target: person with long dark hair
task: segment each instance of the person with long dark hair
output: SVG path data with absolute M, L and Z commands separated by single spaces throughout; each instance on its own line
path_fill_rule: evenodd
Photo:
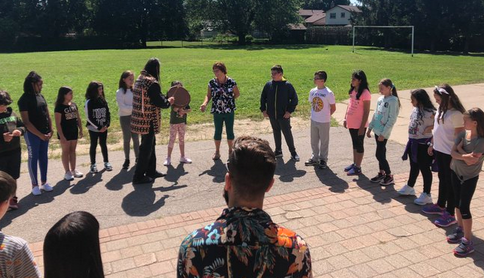
M 440 227 L 448 227 L 457 223 L 455 216 L 455 197 L 451 182 L 451 171 L 450 166 L 452 158 L 451 154 L 455 139 L 457 135 L 464 131 L 464 125 L 463 114 L 465 110 L 459 98 L 456 94 L 451 86 L 447 84 L 435 87 L 434 91 L 434 98 L 439 105 L 437 114 L 434 120 L 433 137 L 428 149 L 429 155 L 434 155 L 438 166 L 439 188 L 439 193 L 437 203 L 423 208 L 422 211 L 427 214 L 438 214 L 443 216 L 433 222 Z
M 45 238 L 43 247 L 44 267 L 44 278 L 51 278 L 66 277 L 73 278 L 103 278 L 104 274 L 100 248 L 99 233 L 99 223 L 93 215 L 87 212 L 81 211 L 77 211 L 68 214 L 56 223 L 48 232 Z
M 64 179 L 70 181 L 74 179 L 83 177 L 83 173 L 82 173 L 76 169 L 76 155 L 77 139 L 83 137 L 82 125 L 77 105 L 73 101 L 73 90 L 69 87 L 64 86 L 59 89 L 57 99 L 55 103 L 55 118 L 57 133 L 62 149 L 62 161 L 65 172 Z
M 90 139 L 90 160 L 91 162 L 90 173 L 97 173 L 98 171 L 96 163 L 96 152 L 98 141 L 100 145 L 106 171 L 112 171 L 112 166 L 109 161 L 108 156 L 107 139 L 108 129 L 110 125 L 110 113 L 107 101 L 106 102 L 104 91 L 103 84 L 96 81 L 91 81 L 86 91 L 86 95 L 85 112 L 87 120 L 86 126 L 89 131 Z
M 369 90 L 366 74 L 361 70 L 357 70 L 352 74 L 351 85 L 349 91 L 350 98 L 343 124 L 345 128 L 349 129 L 352 140 L 353 150 L 353 163 L 343 169 L 349 175 L 358 175 L 362 173 L 361 169 L 361 165 L 364 155 L 364 140 L 366 129 L 369 125 L 368 120 L 371 102 L 371 94 Z
M 141 135 L 141 144 L 139 150 L 139 157 L 142 158 L 138 161 L 132 182 L 135 184 L 149 183 L 159 177 L 163 177 L 165 174 L 156 170 L 156 163 L 155 144 L 156 146 L 155 134 L 160 132 L 161 122 L 161 108 L 169 108 L 174 101 L 174 97 L 166 98 L 161 92 L 161 88 L 159 83 L 160 73 L 160 61 L 156 58 L 150 58 L 135 83 L 133 90 L 133 107 L 131 119 L 131 131 Z
M 28 151 L 28 167 L 32 185 L 32 194 L 36 196 L 42 194 L 42 190 L 48 192 L 54 190 L 47 182 L 48 156 L 48 151 L 49 141 L 52 136 L 52 123 L 47 103 L 41 92 L 43 85 L 42 77 L 34 71 L 31 71 L 26 78 L 23 85 L 24 91 L 18 102 L 19 109 L 22 120 L 27 130 L 24 136 Z M 40 169 L 40 174 L 41 182 L 38 181 L 38 166 Z
M 123 169 L 128 169 L 130 164 L 130 141 L 133 140 L 133 147 L 135 155 L 136 161 L 138 161 L 139 149 L 139 138 L 138 134 L 131 132 L 130 123 L 131 125 L 131 117 L 133 106 L 133 93 L 132 91 L 134 83 L 134 73 L 128 70 L 123 72 L 120 78 L 119 83 L 118 89 L 116 93 L 116 99 L 118 106 L 119 120 L 123 135 L 123 148 L 125 156 L 125 160 L 123 165 Z
M 418 198 L 414 199 L 414 203 L 418 205 L 425 205 L 433 203 L 431 195 L 431 188 L 433 177 L 431 169 L 432 157 L 427 153 L 428 145 L 432 138 L 432 131 L 434 124 L 434 120 L 436 109 L 427 93 L 424 89 L 418 89 L 411 92 L 411 102 L 414 108 L 410 117 L 410 121 L 408 130 L 409 138 L 403 158 L 407 159 L 409 155 L 410 168 L 409 177 L 406 184 L 397 193 L 401 195 L 415 195 L 414 187 L 420 171 L 422 175 L 423 181 L 423 191 Z

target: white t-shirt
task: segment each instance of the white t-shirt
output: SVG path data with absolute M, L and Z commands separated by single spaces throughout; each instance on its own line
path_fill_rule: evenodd
M 126 92 L 126 94 L 124 88 L 121 88 L 117 90 L 116 95 L 116 100 L 118 104 L 119 109 L 118 112 L 119 116 L 129 116 L 132 114 L 133 104 L 133 95 L 132 90 L 128 88 Z
M 327 123 L 331 121 L 331 116 L 330 105 L 335 105 L 335 98 L 333 93 L 330 89 L 326 87 L 322 89 L 315 87 L 309 93 L 309 101 L 311 104 L 311 119 L 316 122 L 323 123 Z
M 438 151 L 442 153 L 450 155 L 452 148 L 454 144 L 454 134 L 456 128 L 460 128 L 464 126 L 463 115 L 460 111 L 453 109 L 448 109 L 443 118 L 443 122 L 441 118 L 439 125 L 438 116 L 438 111 L 434 119 L 433 138 L 433 148 Z

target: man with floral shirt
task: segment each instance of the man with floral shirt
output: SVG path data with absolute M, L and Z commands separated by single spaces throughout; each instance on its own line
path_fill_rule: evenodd
M 267 141 L 257 138 L 247 136 L 236 138 L 233 150 L 229 158 L 228 169 L 225 179 L 224 196 L 228 206 L 215 222 L 195 231 L 186 237 L 180 246 L 177 271 L 179 277 L 312 277 L 311 260 L 308 247 L 304 240 L 294 232 L 275 224 L 267 213 L 262 210 L 265 193 L 270 190 L 274 182 L 274 174 L 276 166 L 275 156 Z

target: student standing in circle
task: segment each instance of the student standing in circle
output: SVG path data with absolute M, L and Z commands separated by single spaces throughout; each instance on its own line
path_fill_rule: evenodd
M 42 190 L 48 192 L 54 190 L 47 182 L 48 156 L 48 151 L 49 141 L 52 136 L 52 123 L 48 108 L 47 102 L 41 92 L 43 84 L 42 77 L 32 70 L 25 79 L 24 84 L 24 92 L 18 102 L 18 104 L 22 120 L 27 130 L 24 137 L 26 141 L 28 152 L 28 164 L 29 172 L 32 184 L 32 194 L 36 196 L 42 194 Z M 38 168 L 40 168 L 40 184 L 38 178 Z

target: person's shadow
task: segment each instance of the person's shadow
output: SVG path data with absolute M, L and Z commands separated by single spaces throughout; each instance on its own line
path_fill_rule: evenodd
M 12 210 L 5 214 L 5 216 L 1 219 L 0 224 L 0 230 L 7 226 L 11 224 L 12 220 L 25 214 L 31 209 L 41 204 L 51 203 L 56 197 L 63 194 L 71 185 L 71 181 L 67 181 L 63 179 L 53 186 L 53 191 L 49 192 L 44 192 L 38 196 L 34 196 L 33 194 L 29 194 L 23 198 L 18 201 L 19 208 L 16 210 Z
M 346 189 L 350 188 L 349 187 L 348 183 L 344 180 L 338 177 L 338 175 L 332 171 L 332 170 L 329 166 L 325 169 L 320 169 L 317 165 L 315 171 L 315 172 L 318 178 L 323 185 L 330 186 L 329 190 L 332 192 L 339 193 L 344 193 Z
M 84 178 L 75 184 L 69 191 L 73 194 L 81 194 L 85 193 L 91 189 L 94 186 L 102 181 L 102 174 L 103 174 L 105 170 L 102 170 L 97 173 L 93 174 L 94 173 L 87 173 Z
M 214 165 L 208 170 L 206 170 L 199 174 L 199 176 L 208 175 L 213 176 L 213 182 L 217 183 L 221 183 L 225 181 L 225 175 L 227 171 L 227 169 L 224 163 L 219 159 L 214 161 Z
M 184 188 L 188 185 L 173 185 L 169 187 L 159 187 L 153 188 L 153 183 L 149 184 L 145 184 L 133 185 L 134 190 L 124 197 L 121 206 L 125 213 L 131 216 L 146 216 L 156 211 L 165 205 L 165 200 L 171 196 L 166 194 L 156 201 L 156 196 L 155 191 L 164 192 Z
M 167 175 L 165 176 L 165 180 L 178 184 L 178 180 L 183 176 L 188 174 L 188 173 L 184 168 L 184 163 L 179 163 L 177 167 L 175 169 L 172 165 L 168 165 L 167 168 Z
M 135 167 L 132 167 L 127 171 L 123 169 L 116 175 L 104 185 L 109 190 L 118 191 L 122 189 L 124 185 L 132 182 L 133 175 L 134 173 Z
M 277 163 L 275 171 L 275 175 L 279 176 L 280 181 L 287 183 L 293 182 L 294 178 L 298 178 L 303 176 L 307 173 L 306 172 L 305 170 L 300 170 L 296 169 L 295 165 L 295 161 L 291 159 L 289 160 L 285 163 L 284 162 L 283 158 L 278 157 L 280 158 L 275 158 L 277 159 Z

